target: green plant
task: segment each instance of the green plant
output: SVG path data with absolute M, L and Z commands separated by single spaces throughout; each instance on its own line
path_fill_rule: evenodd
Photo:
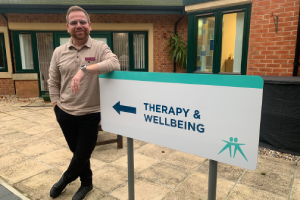
M 168 58 L 171 60 L 175 60 L 176 64 L 178 64 L 179 65 L 181 69 L 185 69 L 187 64 L 187 42 L 183 40 L 182 35 L 184 34 L 180 33 L 175 33 L 171 31 L 167 31 L 170 33 L 170 36 L 167 40 L 167 48 Z

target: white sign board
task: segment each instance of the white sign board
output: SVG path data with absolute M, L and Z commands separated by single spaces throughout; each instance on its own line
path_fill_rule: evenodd
M 163 146 L 210 159 L 253 170 L 256 168 L 257 162 L 263 87 L 263 81 L 261 77 L 253 76 L 185 74 L 136 72 L 124 72 L 117 71 L 100 76 L 100 93 L 102 128 L 106 131 L 132 138 Z

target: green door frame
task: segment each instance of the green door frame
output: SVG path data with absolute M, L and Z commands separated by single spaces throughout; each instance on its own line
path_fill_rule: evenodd
M 195 71 L 196 61 L 197 57 L 196 53 L 197 29 L 198 31 L 197 24 L 197 18 L 202 16 L 215 16 L 215 27 L 214 44 L 213 67 L 213 74 L 218 74 L 220 71 L 221 58 L 222 42 L 222 25 L 223 15 L 228 13 L 228 11 L 238 12 L 245 11 L 244 24 L 244 28 L 243 35 L 244 33 L 243 42 L 242 52 L 241 71 L 241 75 L 246 75 L 247 67 L 247 62 L 249 39 L 250 26 L 251 12 L 251 4 L 245 4 L 247 5 L 242 5 L 222 8 L 188 13 L 188 42 L 187 69 L 187 73 L 194 73 Z M 201 73 L 200 71 L 196 73 Z
M 0 72 L 8 72 L 8 68 L 6 54 L 5 42 L 4 38 L 4 34 L 2 33 L 0 33 L 0 38 L 2 46 L 2 47 L 0 46 L 1 49 L 3 53 L 3 60 L 4 68 L 0 68 Z

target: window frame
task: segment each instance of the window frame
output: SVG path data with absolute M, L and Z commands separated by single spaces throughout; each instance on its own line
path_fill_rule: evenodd
M 148 72 L 148 31 L 111 31 L 112 37 L 113 38 L 113 33 L 128 33 L 129 53 L 129 71 L 135 71 Z M 134 54 L 133 39 L 133 35 L 135 34 L 145 34 L 145 45 L 144 43 L 145 51 L 145 69 L 134 69 Z M 112 40 L 112 46 L 111 50 L 113 51 L 113 39 Z
M 6 51 L 5 40 L 4 33 L 0 33 L 0 41 L 1 39 L 3 46 L 2 44 L 3 57 L 4 61 L 3 59 L 4 64 L 4 68 L 0 68 L 0 72 L 8 72 L 7 56 Z
M 249 40 L 250 25 L 251 13 L 251 4 L 244 4 L 244 5 L 225 7 L 216 9 L 206 10 L 188 13 L 188 44 L 187 67 L 187 73 L 212 74 L 231 74 L 246 75 L 247 71 L 247 63 Z M 234 11 L 242 12 L 241 11 L 245 12 L 244 22 L 243 41 L 241 64 L 241 73 L 224 72 L 220 72 L 221 60 L 222 42 L 223 14 L 234 13 Z M 198 16 L 200 15 L 204 16 L 207 14 L 212 14 L 206 16 L 215 16 L 215 25 L 214 46 L 213 63 L 213 67 L 212 72 L 203 72 L 195 70 L 197 55 L 197 45 L 196 47 L 197 41 L 197 31 L 198 33 L 197 19 L 202 16 Z

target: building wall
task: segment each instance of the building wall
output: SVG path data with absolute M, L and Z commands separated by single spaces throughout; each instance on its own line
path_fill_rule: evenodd
M 164 36 L 167 31 L 174 31 L 174 27 L 175 23 L 182 15 L 153 15 L 131 14 L 90 14 L 91 21 L 93 28 L 93 23 L 149 23 L 153 24 L 153 33 L 154 37 L 153 46 L 153 72 L 173 72 L 173 62 L 168 59 L 165 47 L 166 47 L 166 39 Z M 41 23 L 65 23 L 66 19 L 64 14 L 8 14 L 9 23 L 10 22 Z M 183 33 L 183 38 L 187 41 L 188 21 L 188 17 L 186 16 L 178 23 L 177 30 L 178 32 Z M 182 70 L 178 66 L 176 72 L 186 72 L 186 69 Z
M 9 69 L 8 72 L 0 72 L 0 94 L 5 95 L 14 95 L 15 93 L 14 81 L 12 80 L 11 75 L 12 72 Z M 3 32 L 6 38 L 7 29 L 6 27 L 7 25 L 7 23 L 5 19 L 1 14 L 0 16 L 0 31 L 2 34 Z M 9 45 L 8 40 L 8 38 L 5 42 L 6 49 L 10 49 L 6 46 Z M 10 66 L 10 58 L 8 57 L 7 60 L 7 64 L 9 68 Z M 6 56 L 10 56 L 10 54 L 6 53 L 8 55 Z
M 15 83 L 16 93 L 17 97 L 21 98 L 38 97 L 39 97 L 39 90 L 38 81 L 36 80 L 16 80 Z
M 1 77 L 0 82 L 0 95 L 11 95 L 15 94 L 15 92 L 14 81 L 11 79 L 4 79 L 4 78 L 2 79 Z
M 166 36 L 168 36 L 167 31 L 174 31 L 174 27 L 175 23 L 182 15 L 145 15 L 123 14 L 90 14 L 92 24 L 97 23 L 149 23 L 153 24 L 153 72 L 173 72 L 173 62 L 168 59 L 165 47 L 166 47 Z M 15 89 L 13 85 L 14 80 L 10 79 L 0 79 L 0 84 L 3 85 L 0 89 L 0 94 L 15 94 L 15 91 L 17 96 L 22 98 L 31 97 L 35 97 L 39 96 L 38 81 L 34 80 L 33 81 L 27 80 L 15 80 Z M 6 15 L 8 16 L 9 23 L 60 23 L 65 24 L 66 22 L 65 14 L 28 14 L 10 13 Z M 177 31 L 183 33 L 184 40 L 187 40 L 187 34 L 188 26 L 187 15 L 179 23 L 177 27 Z M 6 26 L 6 22 L 4 18 L 0 16 L 0 26 Z M 176 72 L 186 72 L 186 69 L 181 69 L 177 66 Z M 14 71 L 16 69 L 15 59 L 13 60 Z M 11 85 L 13 86 L 11 89 Z
M 292 76 L 296 42 L 299 12 L 299 0 L 252 0 L 252 9 L 250 31 L 247 75 L 259 75 L 282 76 Z M 278 31 L 276 34 L 274 20 L 272 16 L 272 12 L 275 16 L 279 14 L 278 27 Z

